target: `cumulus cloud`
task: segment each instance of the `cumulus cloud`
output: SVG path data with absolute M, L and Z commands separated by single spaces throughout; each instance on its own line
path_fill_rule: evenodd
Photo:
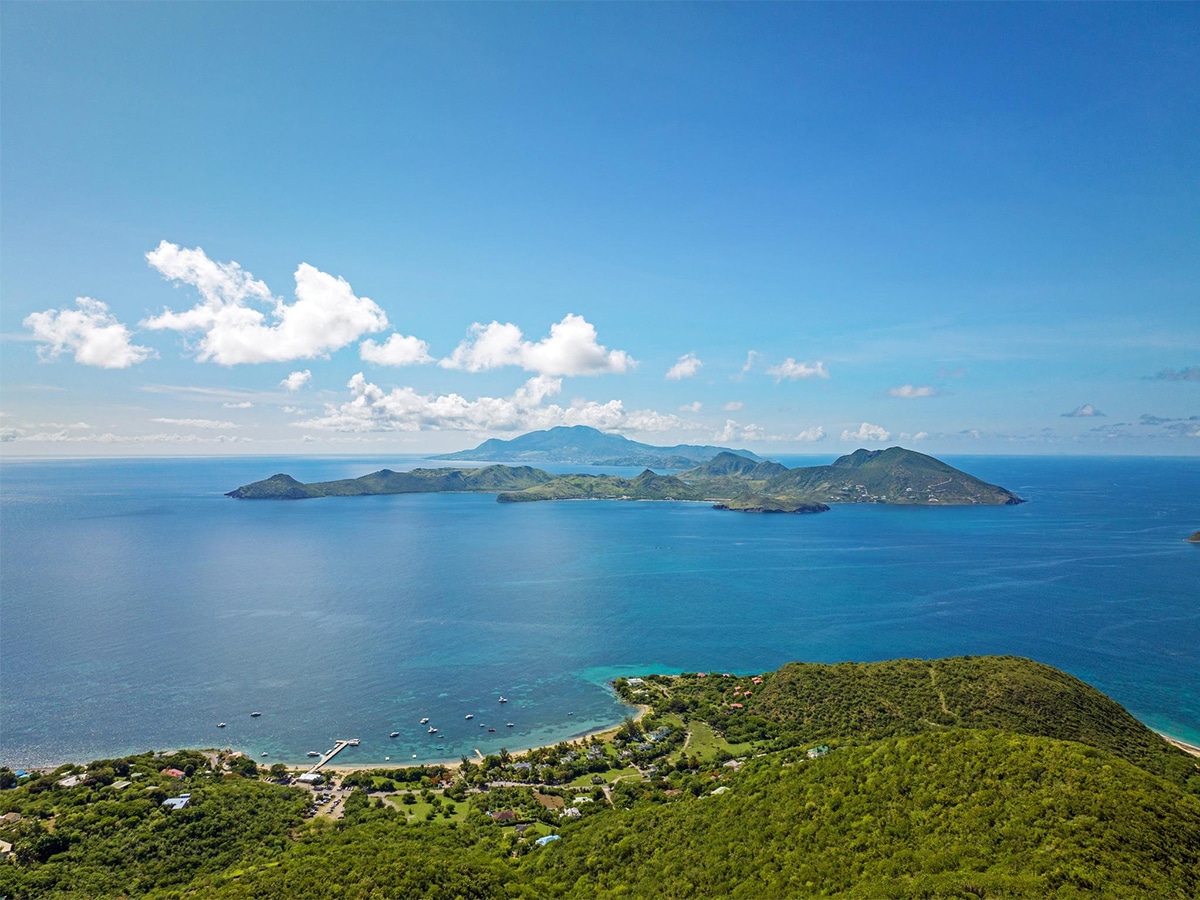
M 399 367 L 433 362 L 433 358 L 429 353 L 428 343 L 413 336 L 407 336 L 396 333 L 391 335 L 382 345 L 369 338 L 360 345 L 360 355 L 363 360 L 379 365 Z
M 744 404 L 739 401 L 730 401 L 722 406 L 722 410 L 728 412 L 743 410 Z
M 225 408 L 236 409 L 246 409 L 251 408 L 255 405 L 249 401 L 242 401 L 240 402 L 226 402 L 221 405 Z
M 898 398 L 922 398 L 939 396 L 941 392 L 931 386 L 915 386 L 911 384 L 906 384 L 900 386 L 891 388 L 888 392 L 890 396 Z
M 841 435 L 841 441 L 854 441 L 877 442 L 890 440 L 891 434 L 881 426 L 863 422 L 856 431 L 844 430 Z
M 703 405 L 701 401 L 695 401 L 691 403 L 681 406 L 679 411 L 686 412 L 690 412 L 695 413 L 700 411 Z
M 291 392 L 298 390 L 311 382 L 312 378 L 311 371 L 307 369 L 300 371 L 295 371 L 291 373 L 284 379 L 280 382 L 280 386 Z
M 818 361 L 814 363 L 802 362 L 798 363 L 795 359 L 789 357 L 782 363 L 767 369 L 766 373 L 775 378 L 776 384 L 785 379 L 789 380 L 808 379 L 813 377 L 830 378 L 829 374 L 823 361 Z
M 825 439 L 825 433 L 823 427 L 818 425 L 804 430 L 795 436 L 795 440 L 803 442 L 816 442 Z
M 1200 366 L 1192 366 L 1179 369 L 1165 369 L 1150 377 L 1154 380 L 1179 381 L 1200 381 Z
M 727 419 L 724 428 L 715 434 L 715 439 L 724 442 L 739 440 L 754 440 L 759 441 L 768 439 L 763 428 L 755 423 L 743 425 L 732 419 Z
M 155 418 L 151 420 L 156 423 L 190 427 L 220 430 L 234 429 L 240 426 L 232 422 L 208 419 L 190 418 Z
M 1103 417 L 1105 414 L 1090 404 L 1085 404 L 1065 413 L 1061 414 L 1062 417 Z
M 704 364 L 694 353 L 689 352 L 679 358 L 675 364 L 669 368 L 665 375 L 666 380 L 680 380 L 694 376 Z
M 367 333 L 382 331 L 388 324 L 386 313 L 369 298 L 356 296 L 347 282 L 303 262 L 294 272 L 296 303 L 290 304 L 272 296 L 267 286 L 242 269 L 236 262 L 221 263 L 210 260 L 201 248 L 187 249 L 165 241 L 145 255 L 149 264 L 169 280 L 193 286 L 201 295 L 201 302 L 181 313 L 167 310 L 140 323 L 143 328 L 201 334 L 196 349 L 197 360 L 229 365 L 313 358 L 338 350 Z M 250 301 L 272 306 L 269 316 L 249 305 Z
M 103 368 L 116 369 L 127 368 L 157 355 L 153 349 L 131 343 L 131 332 L 110 313 L 107 304 L 89 297 L 77 297 L 76 302 L 77 309 L 48 310 L 31 314 L 23 320 L 24 326 L 32 331 L 35 340 L 43 344 L 38 350 L 39 358 L 46 362 L 66 352 L 72 352 L 77 363 Z
M 598 342 L 595 328 L 581 316 L 569 313 L 562 321 L 551 326 L 550 335 L 537 342 L 526 341 L 519 327 L 511 323 L 472 324 L 466 339 L 447 357 L 438 362 L 442 367 L 477 372 L 507 366 L 515 366 L 546 376 L 596 375 L 607 373 L 622 373 L 633 368 L 637 363 L 623 350 L 609 350 Z
M 305 428 L 344 432 L 450 430 L 478 432 L 507 432 L 545 429 L 559 425 L 588 425 L 601 430 L 660 431 L 680 427 L 683 423 L 677 417 L 648 410 L 626 411 L 620 399 L 604 403 L 576 400 L 565 406 L 556 404 L 544 405 L 544 401 L 559 394 L 562 388 L 562 378 L 540 375 L 529 379 L 509 397 L 481 397 L 471 400 L 454 393 L 440 395 L 422 394 L 409 387 L 401 387 L 386 391 L 358 373 L 347 383 L 353 398 L 342 404 L 327 404 L 323 414 L 295 424 Z

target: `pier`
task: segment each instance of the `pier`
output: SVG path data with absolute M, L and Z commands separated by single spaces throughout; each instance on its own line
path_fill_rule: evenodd
M 358 738 L 348 740 L 339 740 L 335 741 L 334 747 L 324 755 L 310 768 L 306 774 L 314 774 L 321 768 L 328 763 L 339 753 L 348 746 L 358 746 L 360 742 Z

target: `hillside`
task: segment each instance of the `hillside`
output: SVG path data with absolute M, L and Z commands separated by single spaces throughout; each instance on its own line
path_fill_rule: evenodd
M 639 722 L 629 719 L 610 736 L 470 760 L 453 772 L 441 767 L 366 770 L 342 776 L 343 818 L 331 822 L 313 791 L 269 783 L 252 758 L 221 752 L 146 753 L 20 780 L 0 766 L 0 813 L 19 812 L 20 821 L 0 820 L 0 839 L 13 843 L 13 860 L 0 866 L 0 895 L 14 898 L 339 898 L 535 898 L 1050 897 L 1191 898 L 1200 894 L 1200 770 L 1195 759 L 1169 746 L 1102 693 L 1056 669 L 1010 656 L 827 665 L 795 663 L 753 677 L 714 673 L 616 680 L 620 695 L 654 708 Z M 162 799 L 187 793 L 187 809 L 166 811 Z
M 510 440 L 489 439 L 473 449 L 432 457 L 436 459 L 531 463 L 569 463 L 612 466 L 639 466 L 670 469 L 686 468 L 708 460 L 728 449 L 714 446 L 680 445 L 659 447 L 630 440 L 620 435 L 602 432 L 587 426 L 558 426 L 548 430 L 531 432 Z M 754 460 L 759 458 L 747 450 L 737 450 L 740 456 Z

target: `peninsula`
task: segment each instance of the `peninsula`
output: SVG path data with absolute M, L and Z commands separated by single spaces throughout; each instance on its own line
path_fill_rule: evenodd
M 985 482 L 929 456 L 898 447 L 880 451 L 858 450 L 825 466 L 792 468 L 723 450 L 703 464 L 669 476 L 646 470 L 634 478 L 585 474 L 555 475 L 529 466 L 513 467 L 497 464 L 475 469 L 421 468 L 402 473 L 386 469 L 359 478 L 305 484 L 283 473 L 237 488 L 226 495 L 238 499 L 306 499 L 324 497 L 453 492 L 496 493 L 498 502 L 526 502 L 573 499 L 715 501 L 717 509 L 748 512 L 809 513 L 827 511 L 830 503 L 882 503 L 925 506 L 1012 505 L 1024 502 L 1009 490 Z

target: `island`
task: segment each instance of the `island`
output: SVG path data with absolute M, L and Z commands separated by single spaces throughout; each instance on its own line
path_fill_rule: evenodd
M 1185 539 L 1189 542 L 1200 544 L 1200 531 L 1197 531 Z
M 506 503 L 557 500 L 618 500 L 715 501 L 715 509 L 748 512 L 813 513 L 827 511 L 832 503 L 879 503 L 928 506 L 1013 505 L 1025 502 L 1009 490 L 983 481 L 930 456 L 899 447 L 875 451 L 860 449 L 825 466 L 793 468 L 723 450 L 704 463 L 674 474 L 659 474 L 647 469 L 634 478 L 587 474 L 554 475 L 538 468 L 496 464 L 474 469 L 420 468 L 403 473 L 385 469 L 359 478 L 305 484 L 284 473 L 228 491 L 229 498 L 285 500 L 408 493 L 496 493 L 497 501 Z
M 437 460 L 483 461 L 507 463 L 561 463 L 606 466 L 637 466 L 658 469 L 681 469 L 704 463 L 719 453 L 729 452 L 757 461 L 758 457 L 750 451 L 711 446 L 679 445 L 664 447 L 650 445 L 630 440 L 619 434 L 602 432 L 589 426 L 559 426 L 547 430 L 530 432 L 510 440 L 490 439 L 474 448 L 432 457 Z

